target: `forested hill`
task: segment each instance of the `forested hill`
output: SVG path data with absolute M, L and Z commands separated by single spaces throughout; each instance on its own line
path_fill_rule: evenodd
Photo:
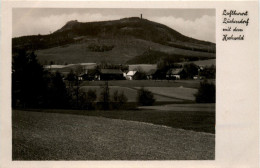
M 69 58 L 66 62 L 73 63 L 80 61 L 96 62 L 104 60 L 102 53 L 107 53 L 104 55 L 115 58 L 120 57 L 119 61 L 125 62 L 147 51 L 147 49 L 151 48 L 159 51 L 186 56 L 201 55 L 205 55 L 209 57 L 215 57 L 216 47 L 214 43 L 203 41 L 188 37 L 162 24 L 143 19 L 136 17 L 124 18 L 119 20 L 95 22 L 90 22 L 82 23 L 75 20 L 67 22 L 62 28 L 48 35 L 39 35 L 25 36 L 12 39 L 13 50 L 14 52 L 18 49 L 22 48 L 30 50 L 39 50 L 39 54 L 40 58 L 41 54 L 50 55 L 49 50 L 51 51 L 53 59 L 58 62 L 61 61 L 59 53 L 63 53 L 66 47 L 69 48 L 75 58 Z M 91 53 L 101 58 L 96 60 L 91 61 Z M 74 48 L 76 50 L 83 50 L 78 55 L 76 51 L 73 52 Z M 39 59 L 43 61 L 49 59 L 48 56 L 44 58 Z M 85 55 L 84 59 L 81 54 Z M 128 47 L 130 51 L 126 51 Z M 77 45 L 83 45 L 80 47 Z

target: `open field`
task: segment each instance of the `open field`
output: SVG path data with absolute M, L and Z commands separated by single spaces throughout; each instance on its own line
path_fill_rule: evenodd
M 155 94 L 162 95 L 175 98 L 187 100 L 195 101 L 195 97 L 194 95 L 197 91 L 197 89 L 188 88 L 180 87 L 144 87 L 148 90 Z M 139 89 L 141 88 L 137 87 L 135 88 Z
M 182 49 L 174 47 L 164 45 L 145 40 L 123 37 L 125 38 L 94 38 L 86 37 L 86 39 L 81 42 L 77 43 L 73 43 L 62 46 L 45 49 L 37 50 L 37 55 L 40 62 L 43 63 L 51 60 L 59 64 L 70 63 L 90 62 L 94 62 L 99 63 L 103 61 L 111 63 L 120 64 L 124 63 L 129 60 L 135 57 L 144 53 L 149 48 L 153 48 L 153 50 L 161 51 L 169 54 L 173 54 L 186 56 L 209 57 L 215 58 L 215 53 L 211 53 Z M 90 44 L 109 45 L 113 45 L 114 47 L 112 50 L 103 52 L 94 52 L 89 50 L 88 47 Z
M 126 120 L 136 121 L 149 123 L 167 126 L 175 128 L 179 128 L 191 130 L 199 132 L 215 133 L 215 108 L 206 108 L 209 106 L 206 104 L 202 105 L 201 104 L 199 108 L 197 104 L 190 104 L 186 106 L 186 110 L 182 111 L 170 110 L 120 110 L 106 111 L 98 110 L 94 111 L 88 110 L 74 110 L 52 109 L 36 109 L 28 110 L 33 112 L 56 113 L 81 115 L 101 117 Z M 195 107 L 198 111 L 191 110 L 187 110 L 189 108 L 191 109 Z M 212 107 L 215 105 L 209 105 Z
M 193 63 L 199 66 L 207 66 L 216 65 L 216 59 L 208 59 L 208 60 L 194 61 Z
M 115 90 L 124 92 L 128 99 L 128 102 L 136 102 L 137 98 L 137 93 L 140 88 L 144 86 L 147 89 L 153 93 L 156 100 L 156 102 L 176 102 L 174 103 L 186 101 L 194 102 L 195 98 L 194 94 L 197 93 L 201 80 L 184 80 L 168 81 L 164 80 L 160 81 L 150 80 L 116 80 L 114 81 L 109 81 L 108 83 L 110 88 L 110 92 L 111 98 Z M 87 89 L 92 89 L 97 91 L 97 95 L 99 96 L 101 91 L 101 87 L 99 87 L 105 84 L 105 82 L 103 81 L 84 81 L 81 85 L 81 89 L 85 91 L 89 90 Z M 215 82 L 215 80 L 210 80 L 210 82 Z
M 197 61 L 185 62 L 177 63 L 179 64 L 194 63 L 196 65 L 201 66 L 205 67 L 203 66 L 209 66 L 213 65 L 216 66 L 216 59 L 209 59 L 207 60 L 201 60 Z
M 171 112 L 175 111 L 180 112 L 178 111 L 186 112 L 184 111 L 193 112 L 191 111 L 198 112 L 196 111 L 204 112 L 208 112 L 215 113 L 215 104 L 167 104 L 165 105 L 147 106 L 139 107 L 139 109 L 149 109 L 165 111 L 171 111 Z
M 112 101 L 113 94 L 116 90 L 120 92 L 123 92 L 126 96 L 128 98 L 128 102 L 136 102 L 137 100 L 137 92 L 139 92 L 135 89 L 130 88 L 126 87 L 114 86 L 110 86 L 110 97 Z M 154 98 L 155 98 L 157 102 L 179 102 L 182 100 L 172 97 L 164 96 L 163 94 L 159 95 L 156 95 L 155 93 Z M 98 96 L 97 100 L 100 100 L 100 95 L 102 90 L 101 90 L 100 86 L 82 86 L 81 89 L 82 91 L 86 91 L 90 89 L 95 90 L 96 90 L 97 96 Z
M 88 116 L 38 112 L 13 110 L 12 118 L 13 138 L 13 159 L 16 160 L 207 160 L 215 158 L 215 134 L 197 132 L 167 127 L 140 122 Z M 126 116 L 129 112 L 125 111 L 122 116 Z M 153 116 L 153 112 L 148 112 L 149 116 Z M 93 110 L 93 115 L 97 112 Z M 134 116 L 130 111 L 130 116 Z M 204 117 L 199 116 L 200 120 Z M 141 113 L 139 110 L 136 114 Z M 110 112 L 103 112 L 105 114 Z M 179 116 L 178 113 L 175 117 Z M 167 118 L 172 118 L 168 116 Z
M 202 83 L 202 80 L 161 80 L 113 80 L 108 82 L 109 86 L 113 86 L 130 87 L 181 87 L 198 89 L 200 84 L 201 81 Z M 100 86 L 105 84 L 105 81 L 83 81 L 81 84 L 81 86 Z M 207 81 L 215 83 L 215 80 L 209 80 Z

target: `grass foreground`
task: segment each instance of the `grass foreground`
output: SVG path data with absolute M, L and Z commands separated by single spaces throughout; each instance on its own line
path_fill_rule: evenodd
M 95 110 L 91 111 L 87 110 L 75 110 L 53 109 L 36 109 L 28 110 L 34 112 L 53 113 L 72 114 L 77 115 L 81 115 L 101 117 L 116 119 L 135 121 L 167 126 L 175 128 L 179 128 L 188 130 L 192 130 L 198 132 L 215 133 L 215 112 L 201 111 L 200 112 L 197 107 L 197 111 L 176 111 L 168 110 L 170 111 L 158 110 L 153 110 L 149 109 L 145 110 L 115 110 L 111 111 Z M 15 113 L 19 113 L 20 111 L 14 110 Z M 194 104 L 195 107 L 198 104 Z M 192 104 L 189 105 L 192 106 Z
M 178 119 L 166 113 L 160 112 L 166 116 L 160 118 L 152 111 L 128 111 L 122 112 L 95 111 L 91 112 L 83 111 L 78 111 L 78 113 L 88 113 L 84 115 L 59 114 L 62 112 L 73 113 L 77 111 L 70 111 L 58 110 L 54 113 L 50 111 L 39 112 L 29 111 L 13 110 L 12 117 L 12 151 L 12 156 L 13 160 L 211 160 L 215 158 L 215 135 L 213 134 L 192 131 L 151 124 L 137 121 L 148 120 L 145 122 L 157 120 L 156 124 L 167 123 L 171 120 L 174 123 L 180 123 L 185 119 Z M 198 123 L 200 116 L 186 117 L 186 122 L 191 122 L 195 125 L 202 125 Z M 118 118 L 132 120 L 132 121 L 120 120 L 111 118 Z M 211 119 L 205 119 L 205 123 L 207 123 Z M 138 115 L 132 119 L 133 114 Z M 105 116 L 103 117 L 94 117 L 96 116 Z

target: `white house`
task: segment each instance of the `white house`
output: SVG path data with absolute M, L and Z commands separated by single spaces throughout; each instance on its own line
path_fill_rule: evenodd
M 168 72 L 166 74 L 166 78 L 169 79 L 181 79 L 181 74 L 183 70 L 183 68 L 175 68 L 177 69 L 172 69 L 168 70 Z
M 137 71 L 131 71 L 133 70 L 129 71 L 128 72 L 126 75 L 126 79 L 129 80 L 133 80 L 133 76 L 135 75 Z

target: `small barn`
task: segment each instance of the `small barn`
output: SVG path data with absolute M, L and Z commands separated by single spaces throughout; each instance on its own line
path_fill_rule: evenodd
M 144 72 L 134 71 L 129 71 L 126 75 L 126 79 L 131 80 L 145 80 L 146 78 L 146 74 Z
M 150 71 L 146 73 L 146 75 L 147 79 L 151 80 L 151 78 L 152 80 L 155 73 L 157 70 L 155 69 L 151 69 Z
M 173 69 L 169 69 L 166 74 L 166 78 L 169 79 L 181 79 L 181 75 L 183 72 L 183 68 L 171 68 Z
M 101 69 L 100 72 L 100 80 L 122 80 L 124 79 L 123 72 L 119 69 Z
M 80 76 L 82 80 L 90 80 L 88 81 L 96 80 L 100 80 L 100 72 L 98 70 L 94 69 L 89 69 L 85 71 L 86 72 L 80 75 Z
M 166 73 L 167 71 L 159 69 L 157 69 L 152 76 L 153 79 L 157 80 L 161 80 L 166 79 L 166 75 L 167 77 Z
M 135 75 L 137 71 L 130 70 L 130 72 L 129 70 L 125 77 L 127 80 L 133 80 L 133 76 Z

